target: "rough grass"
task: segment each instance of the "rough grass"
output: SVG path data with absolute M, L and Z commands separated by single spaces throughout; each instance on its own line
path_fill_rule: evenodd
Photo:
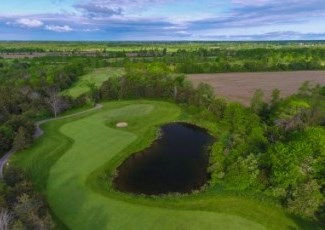
M 16 154 L 11 162 L 21 167 L 30 174 L 38 189 L 44 192 L 53 211 L 59 219 L 71 229 L 266 229 L 298 229 L 299 227 L 282 209 L 256 200 L 234 196 L 225 196 L 206 193 L 179 197 L 177 196 L 148 198 L 122 194 L 111 190 L 98 177 L 107 167 L 112 169 L 129 154 L 148 145 L 154 138 L 159 126 L 164 123 L 177 120 L 182 113 L 181 109 L 175 105 L 165 102 L 141 101 L 109 102 L 100 110 L 74 118 L 51 122 L 43 126 L 45 133 L 29 150 Z M 129 126 L 123 130 L 115 127 L 115 123 L 122 120 L 128 122 Z
M 111 77 L 115 77 L 123 75 L 125 69 L 121 68 L 99 68 L 90 73 L 80 77 L 79 81 L 73 86 L 69 89 L 63 92 L 63 93 L 71 96 L 76 98 L 77 97 L 84 93 L 88 92 L 89 88 L 88 84 L 91 83 L 95 84 L 98 88 L 101 84 L 109 78 Z

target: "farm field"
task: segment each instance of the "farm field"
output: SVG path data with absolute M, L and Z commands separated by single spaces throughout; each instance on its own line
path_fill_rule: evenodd
M 14 155 L 10 163 L 19 166 L 31 176 L 37 188 L 46 195 L 50 206 L 55 215 L 68 227 L 72 229 L 202 229 L 263 229 L 298 228 L 298 224 L 280 208 L 255 200 L 242 197 L 218 195 L 212 198 L 209 193 L 205 194 L 176 197 L 147 198 L 132 195 L 122 194 L 113 190 L 109 185 L 103 186 L 98 177 L 107 168 L 113 168 L 130 154 L 149 145 L 155 137 L 159 126 L 165 123 L 175 121 L 186 118 L 179 107 L 171 103 L 150 101 L 124 101 L 118 102 L 105 103 L 102 109 L 75 118 L 53 121 L 42 126 L 46 134 L 36 141 L 31 148 Z M 123 129 L 116 128 L 115 123 L 125 121 L 130 125 Z
M 97 87 L 101 86 L 101 84 L 109 78 L 112 77 L 118 77 L 124 74 L 124 69 L 122 68 L 112 68 L 108 67 L 110 68 L 102 68 L 96 69 L 90 73 L 82 76 L 80 78 L 72 87 L 62 92 L 64 93 L 62 94 L 66 94 L 71 96 L 75 98 L 79 96 L 84 93 L 88 92 L 89 90 L 89 84 L 93 84 Z
M 192 81 L 194 85 L 198 85 L 201 82 L 207 83 L 214 88 L 217 95 L 225 97 L 230 100 L 240 102 L 246 105 L 248 105 L 256 89 L 262 89 L 264 92 L 267 99 L 270 98 L 272 90 L 276 88 L 281 91 L 281 96 L 284 97 L 289 96 L 297 91 L 297 90 L 305 81 L 309 81 L 314 84 L 325 84 L 325 71 L 295 71 L 293 72 L 267 72 L 245 73 L 229 73 L 207 74 L 194 74 L 188 75 L 188 79 Z

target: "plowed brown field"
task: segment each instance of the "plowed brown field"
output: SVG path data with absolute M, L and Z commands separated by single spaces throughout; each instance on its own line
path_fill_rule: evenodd
M 288 96 L 296 92 L 296 91 L 305 81 L 309 81 L 314 84 L 318 83 L 324 85 L 325 85 L 325 71 L 298 71 L 296 72 L 269 72 L 247 73 L 235 73 L 201 74 L 196 74 L 188 75 L 189 79 L 196 85 L 202 82 L 208 83 L 214 88 L 217 95 L 222 96 L 230 100 L 236 101 L 248 105 L 252 96 L 257 88 L 263 89 L 266 99 L 269 99 L 273 89 L 278 88 L 281 92 L 281 96 Z

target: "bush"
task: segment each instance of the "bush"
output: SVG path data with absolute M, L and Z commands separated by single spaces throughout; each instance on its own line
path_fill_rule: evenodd
M 9 229 L 55 229 L 55 226 L 44 198 L 40 194 L 35 191 L 31 182 L 27 180 L 23 173 L 19 170 L 13 168 L 9 168 L 6 172 L 5 176 L 6 188 L 4 191 L 5 199 L 5 205 L 0 206 L 8 206 L 8 213 L 12 213 L 12 220 L 7 224 L 11 224 Z M 1 229 L 1 222 L 0 227 Z M 1 202 L 1 196 L 0 199 Z
M 13 142 L 13 148 L 16 150 L 22 150 L 27 148 L 31 145 L 32 141 L 32 136 L 28 133 L 26 129 L 22 127 L 20 127 L 17 134 L 16 135 Z
M 324 202 L 325 201 L 323 196 L 320 191 L 320 187 L 315 180 L 310 180 L 305 183 L 301 184 L 300 184 L 293 190 L 290 197 L 287 202 L 287 204 L 288 210 L 296 214 L 305 216 L 310 217 L 314 217 L 315 213 Z
M 13 132 L 10 126 L 5 125 L 1 125 L 3 126 L 0 126 L 0 157 L 2 152 L 3 153 L 7 151 L 11 148 L 11 146 L 13 139 Z

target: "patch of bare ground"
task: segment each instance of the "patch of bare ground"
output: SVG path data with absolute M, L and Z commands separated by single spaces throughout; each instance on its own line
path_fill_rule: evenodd
M 230 100 L 239 102 L 248 105 L 252 96 L 257 89 L 263 89 L 266 99 L 269 100 L 273 89 L 278 88 L 281 92 L 282 97 L 291 95 L 296 92 L 301 85 L 306 81 L 308 81 L 313 84 L 325 84 L 325 71 L 296 71 L 294 72 L 268 72 L 246 73 L 228 73 L 206 74 L 194 74 L 188 75 L 189 80 L 196 86 L 201 82 L 208 83 L 214 88 L 217 95 L 222 96 Z

